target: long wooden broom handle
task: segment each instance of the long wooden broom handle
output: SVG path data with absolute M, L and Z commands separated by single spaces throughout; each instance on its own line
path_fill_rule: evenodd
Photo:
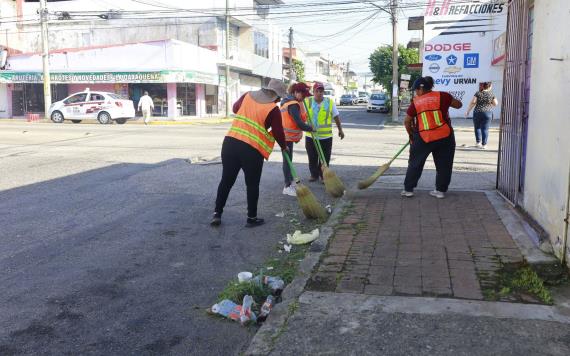
M 409 144 L 409 142 L 410 141 L 406 142 L 396 154 L 396 155 L 392 157 L 392 158 L 389 162 L 390 165 L 405 149 Z
M 296 171 L 293 165 L 288 153 L 286 151 L 282 151 L 284 159 L 286 160 L 288 164 L 291 171 L 293 177 L 296 182 L 298 183 L 300 180 L 297 175 Z

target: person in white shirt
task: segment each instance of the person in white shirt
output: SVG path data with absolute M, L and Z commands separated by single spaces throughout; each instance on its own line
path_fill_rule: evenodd
M 138 105 L 138 110 L 142 110 L 142 113 L 145 125 L 147 125 L 150 120 L 151 115 L 153 110 L 154 110 L 154 106 L 152 98 L 149 96 L 147 91 L 144 91 L 144 95 L 140 98 Z

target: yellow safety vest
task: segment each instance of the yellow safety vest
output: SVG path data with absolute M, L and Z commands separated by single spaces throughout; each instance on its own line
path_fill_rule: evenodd
M 313 110 L 314 97 L 310 97 L 306 98 L 304 102 L 310 124 L 317 129 L 316 137 L 320 139 L 324 138 L 328 138 L 333 136 L 332 124 L 333 115 L 332 111 L 333 107 L 333 103 L 331 99 L 325 97 L 321 103 L 320 108 L 315 121 L 315 114 Z

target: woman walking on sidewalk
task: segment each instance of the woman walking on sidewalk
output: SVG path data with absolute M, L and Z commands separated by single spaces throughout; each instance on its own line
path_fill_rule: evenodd
M 332 124 L 333 118 L 338 130 L 338 134 L 341 139 L 344 139 L 345 135 L 342 128 L 338 109 L 332 99 L 324 96 L 324 85 L 317 81 L 313 86 L 313 91 L 314 97 L 305 99 L 304 103 L 310 123 L 316 130 L 315 138 L 319 140 L 321 146 L 328 166 L 331 157 L 333 138 L 333 131 Z M 321 165 L 317 149 L 311 137 L 307 136 L 305 143 L 309 161 L 309 167 L 311 175 L 309 181 L 315 181 L 323 178 L 322 174 Z
M 408 109 L 404 123 L 410 139 L 410 155 L 404 184 L 405 189 L 401 192 L 401 196 L 410 197 L 414 195 L 413 191 L 421 176 L 425 162 L 430 154 L 432 154 L 436 169 L 436 189 L 429 194 L 439 199 L 444 198 L 451 180 L 455 146 L 455 139 L 448 112 L 450 107 L 458 109 L 462 107 L 462 103 L 454 98 L 448 93 L 444 92 L 432 91 L 434 82 L 431 76 L 417 78 L 412 87 L 416 95 Z
M 291 161 L 293 158 L 293 145 L 301 140 L 304 131 L 310 132 L 314 130 L 306 123 L 307 119 L 307 114 L 302 101 L 307 97 L 311 96 L 308 86 L 304 83 L 297 83 L 289 87 L 289 95 L 281 101 L 281 112 L 283 123 L 283 128 Z M 296 196 L 293 178 L 290 168 L 285 159 L 283 161 L 283 170 L 285 182 L 285 186 L 283 190 L 283 194 L 292 196 Z
M 472 108 L 475 108 L 473 112 L 473 121 L 477 148 L 486 149 L 488 141 L 489 129 L 490 123 L 492 119 L 492 109 L 499 104 L 492 90 L 492 86 L 491 82 L 485 82 L 480 84 L 480 90 L 476 92 L 469 106 L 465 115 L 467 118 Z
M 223 142 L 221 154 L 223 171 L 221 180 L 218 187 L 214 213 L 210 225 L 215 226 L 221 225 L 221 217 L 228 197 L 240 170 L 243 170 L 247 189 L 247 214 L 246 227 L 255 227 L 263 224 L 264 220 L 257 217 L 257 206 L 259 195 L 259 186 L 263 165 L 263 160 L 269 158 L 276 140 L 283 150 L 287 150 L 282 124 L 281 114 L 276 104 L 280 97 L 286 96 L 286 85 L 281 81 L 272 79 L 267 86 L 257 91 L 250 91 L 243 95 L 233 106 L 233 111 L 236 115 L 233 121 L 232 125 Z

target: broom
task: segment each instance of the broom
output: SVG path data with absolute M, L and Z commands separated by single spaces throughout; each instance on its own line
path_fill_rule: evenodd
M 371 185 L 381 176 L 388 170 L 391 164 L 403 151 L 409 144 L 409 142 L 402 146 L 402 147 L 391 160 L 384 164 L 379 167 L 373 175 L 366 179 L 359 182 L 358 183 L 358 188 L 361 189 L 365 189 L 369 187 Z
M 320 204 L 317 200 L 313 193 L 305 185 L 301 184 L 290 158 L 287 152 L 283 152 L 284 159 L 286 160 L 289 166 L 292 175 L 296 183 L 296 194 L 298 202 L 305 216 L 310 219 L 325 219 L 327 215 L 326 211 Z
M 318 154 L 320 160 L 322 164 L 323 180 L 325 184 L 325 189 L 331 196 L 335 197 L 339 197 L 343 196 L 345 189 L 343 182 L 338 177 L 335 172 L 331 170 L 328 166 L 326 162 L 325 156 L 319 141 L 315 136 L 313 132 L 310 132 L 312 138 Z M 312 118 L 309 117 L 309 123 L 312 128 Z M 307 114 L 309 111 L 304 101 L 304 103 Z

